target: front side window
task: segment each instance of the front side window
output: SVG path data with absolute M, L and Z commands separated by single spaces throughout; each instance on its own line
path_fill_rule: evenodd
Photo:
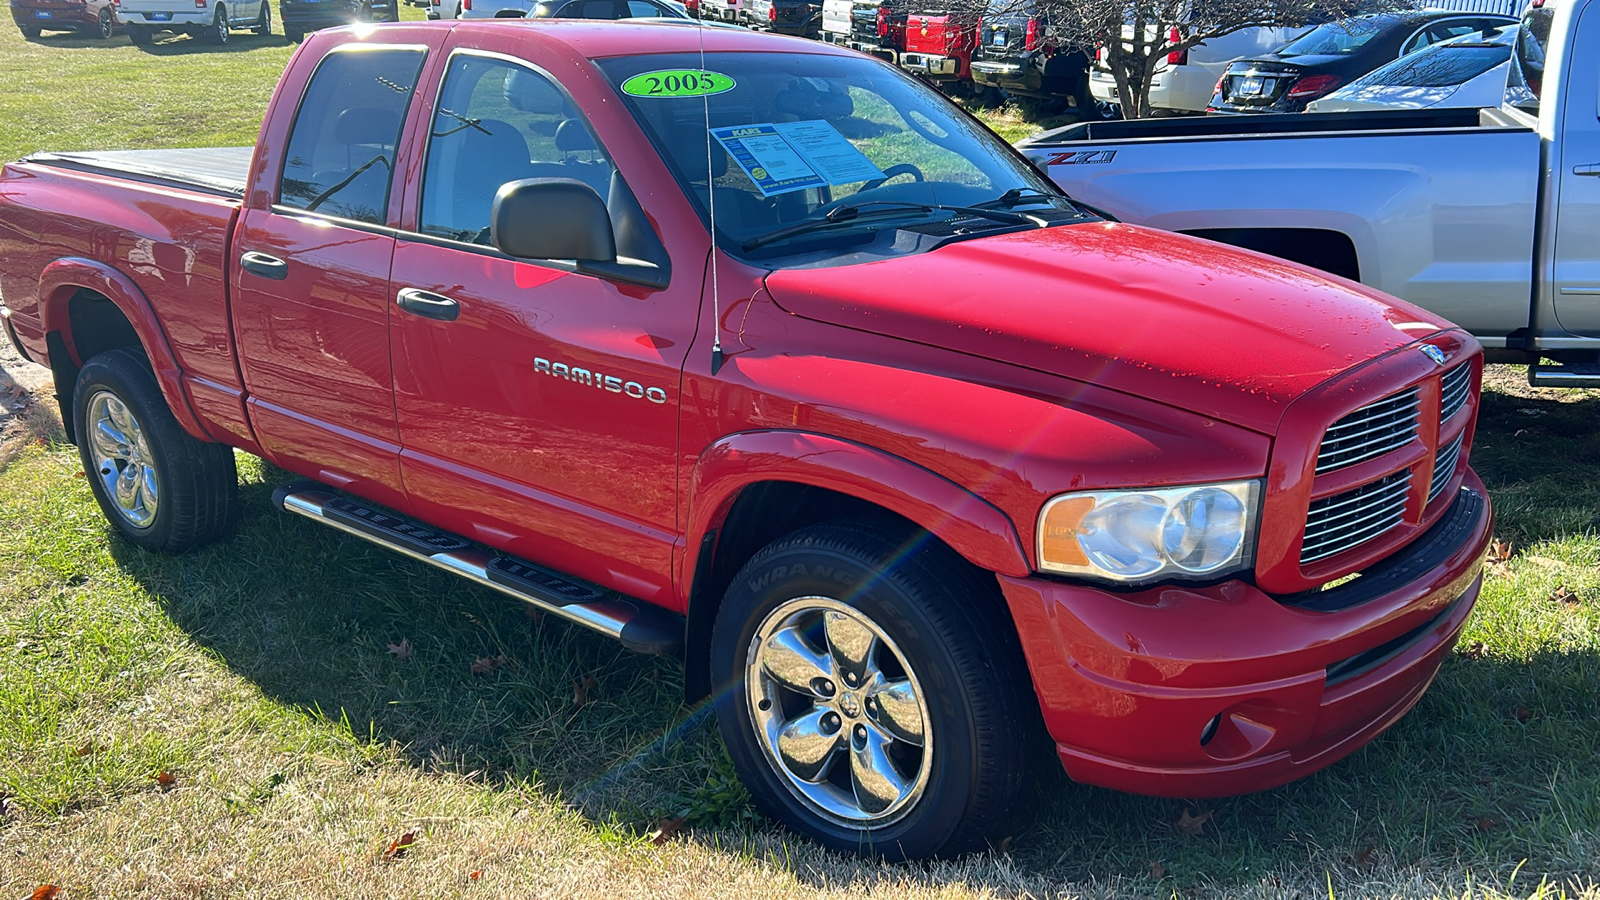
M 1083 213 L 987 130 L 923 84 L 871 58 L 814 54 L 717 52 L 618 57 L 597 62 L 707 220 L 714 216 L 717 243 L 728 251 L 763 265 L 831 265 L 928 248 L 927 242 L 1084 219 Z
M 290 135 L 277 200 L 281 206 L 372 224 L 385 223 L 396 146 L 425 54 L 422 48 L 362 48 L 332 51 L 317 68 L 305 92 Z
M 502 184 L 528 178 L 574 178 L 591 186 L 603 200 L 609 197 L 613 166 L 570 99 L 550 78 L 530 68 L 502 59 L 458 53 L 450 62 L 428 138 L 418 228 L 423 234 L 466 243 L 489 245 L 489 227 L 494 198 Z

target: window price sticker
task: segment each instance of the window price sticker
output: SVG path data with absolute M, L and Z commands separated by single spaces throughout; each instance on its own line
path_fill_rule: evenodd
M 711 129 L 711 133 L 763 194 L 767 197 L 809 188 L 854 183 L 884 177 L 884 173 L 825 120 L 813 120 L 793 123 L 766 123 Z

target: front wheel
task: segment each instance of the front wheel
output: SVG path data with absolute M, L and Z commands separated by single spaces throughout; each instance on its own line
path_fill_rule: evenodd
M 219 538 L 231 519 L 237 495 L 237 474 L 232 450 L 225 445 L 200 441 L 186 434 L 171 413 L 144 357 L 132 349 L 117 349 L 98 355 L 85 364 L 75 386 L 73 406 L 82 463 L 98 505 L 115 529 L 131 542 L 152 549 L 175 552 Z
M 271 8 L 269 0 L 261 0 L 260 10 L 258 14 L 258 18 L 253 28 L 253 33 L 259 36 L 267 36 L 271 34 L 272 28 Z
M 209 43 L 220 46 L 227 44 L 229 37 L 229 23 L 227 11 L 224 6 L 219 5 L 216 10 L 212 25 L 204 32 L 204 39 Z
M 1031 712 L 1023 702 L 1028 682 L 996 588 L 945 547 L 869 525 L 849 523 L 807 528 L 762 549 L 736 576 L 717 614 L 712 641 L 712 675 L 719 686 L 716 714 L 729 755 L 764 813 L 832 848 L 902 859 L 954 854 L 981 846 L 1006 816 L 1023 780 Z

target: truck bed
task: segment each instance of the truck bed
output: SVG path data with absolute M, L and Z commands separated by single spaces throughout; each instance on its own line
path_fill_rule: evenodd
M 1359 113 L 1310 113 L 1216 116 L 1079 123 L 1044 132 L 1020 142 L 1019 146 L 1037 147 L 1092 142 L 1150 140 L 1164 141 L 1215 137 L 1238 138 L 1298 137 L 1316 133 L 1367 133 L 1375 131 L 1473 129 L 1484 127 L 1505 127 L 1512 124 L 1468 107 L 1418 110 L 1388 110 Z
M 254 147 L 228 147 L 224 148 L 203 148 L 39 153 L 26 158 L 27 162 L 131 179 L 145 183 L 181 188 L 240 199 L 245 191 L 249 167 L 254 151 Z

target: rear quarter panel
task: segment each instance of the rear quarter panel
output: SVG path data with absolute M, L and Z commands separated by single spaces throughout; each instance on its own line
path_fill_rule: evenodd
M 32 357 L 47 360 L 45 334 L 69 329 L 68 302 L 77 288 L 95 285 L 56 285 L 41 291 L 41 276 L 54 261 L 76 258 L 100 263 L 122 274 L 143 294 L 154 317 L 153 331 L 135 329 L 165 343 L 185 382 L 185 390 L 202 406 L 195 392 L 211 395 L 220 405 L 212 412 L 228 423 L 227 431 L 249 433 L 229 399 L 240 391 L 229 328 L 226 255 L 239 205 L 237 200 L 23 162 L 7 165 L 0 177 L 0 292 L 12 312 L 11 321 Z M 75 364 L 83 363 L 68 340 Z M 154 360 L 162 351 L 146 347 Z
M 1025 144 L 1018 147 L 1072 196 L 1130 222 L 1180 232 L 1220 228 L 1306 228 L 1336 231 L 1349 237 L 1356 248 L 1363 283 L 1417 304 L 1490 339 L 1528 325 L 1540 152 L 1538 136 L 1529 130 L 1484 128 L 1412 132 L 1242 136 Z

